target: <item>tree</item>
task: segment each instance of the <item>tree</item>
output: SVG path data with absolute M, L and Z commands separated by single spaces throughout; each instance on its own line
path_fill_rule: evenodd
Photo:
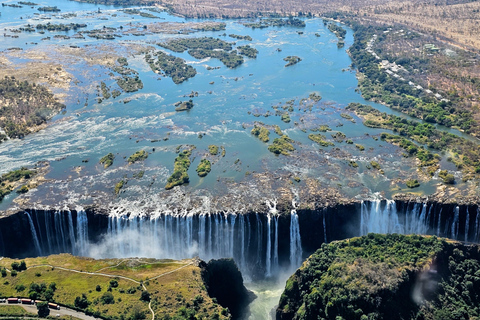
M 101 286 L 99 285 L 96 286 L 96 291 L 99 292 L 101 291 Z
M 49 310 L 48 303 L 46 302 L 38 302 L 37 304 L 37 308 L 38 316 L 42 318 L 46 318 L 50 313 L 50 308 Z
M 101 300 L 102 304 L 113 304 L 115 301 L 113 294 L 110 292 L 105 292 L 100 298 L 100 302 Z
M 149 302 L 150 300 L 150 293 L 149 295 L 148 291 L 142 291 L 141 295 L 140 300 L 143 301 Z

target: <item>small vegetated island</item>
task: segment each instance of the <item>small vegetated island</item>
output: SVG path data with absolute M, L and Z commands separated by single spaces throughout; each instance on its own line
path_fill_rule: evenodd
M 341 320 L 346 319 L 470 319 L 479 313 L 480 279 L 477 274 L 480 267 L 480 253 L 478 245 L 468 246 L 438 238 L 413 235 L 407 236 L 395 234 L 387 235 L 369 234 L 365 236 L 325 244 L 305 261 L 303 265 L 288 280 L 275 315 L 278 320 L 323 319 Z
M 197 72 L 196 73 L 196 69 L 191 66 L 186 64 L 185 60 L 181 58 L 173 56 L 161 51 L 158 51 L 151 54 L 145 54 L 145 60 L 149 65 L 152 70 L 157 73 L 163 71 L 167 77 L 171 77 L 175 84 L 179 84 L 195 76 Z M 157 60 L 154 59 L 156 56 Z
M 300 57 L 296 56 L 288 56 L 282 59 L 288 63 L 284 66 L 287 67 L 292 66 L 298 63 L 303 60 Z
M 236 50 L 233 50 L 233 44 L 220 39 L 211 37 L 203 37 L 201 38 L 196 38 L 174 39 L 158 44 L 162 47 L 166 49 L 181 53 L 188 50 L 188 53 L 193 57 L 197 59 L 214 58 L 219 59 L 227 68 L 235 68 L 242 64 L 244 61 L 242 56 L 238 54 Z M 252 55 L 255 50 L 245 48 L 241 51 L 245 51 L 245 55 Z

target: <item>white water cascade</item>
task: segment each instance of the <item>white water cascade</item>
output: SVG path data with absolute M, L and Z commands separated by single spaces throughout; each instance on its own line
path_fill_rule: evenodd
M 38 255 L 43 255 L 42 253 L 42 249 L 41 249 L 39 240 L 38 239 L 37 233 L 34 226 L 33 221 L 29 213 L 27 212 L 25 212 L 28 218 L 33 240 L 34 240 L 34 244 Z

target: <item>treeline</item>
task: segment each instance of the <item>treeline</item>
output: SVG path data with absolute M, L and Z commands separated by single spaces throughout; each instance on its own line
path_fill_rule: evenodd
M 407 236 L 396 234 L 385 235 L 369 234 L 367 236 L 324 244 L 303 265 L 287 282 L 277 310 L 277 319 L 282 320 L 322 319 L 337 320 L 349 319 L 356 320 L 381 319 L 473 319 L 480 313 L 480 251 L 478 246 L 465 246 L 434 237 L 426 237 L 415 235 Z
M 367 43 L 372 39 L 374 34 L 378 35 L 377 41 L 382 41 L 384 36 L 383 32 L 386 28 L 369 25 L 363 25 L 357 22 L 349 21 L 354 31 L 354 44 L 348 49 L 353 60 L 353 65 L 365 76 L 359 80 L 359 87 L 365 99 L 383 102 L 393 109 L 409 114 L 409 115 L 429 122 L 441 124 L 450 127 L 454 126 L 468 133 L 474 133 L 478 131 L 479 127 L 475 121 L 471 112 L 463 108 L 459 108 L 455 96 L 448 96 L 449 99 L 445 99 L 441 100 L 423 90 L 418 89 L 400 77 L 389 76 L 383 69 L 379 68 L 379 61 L 370 53 L 366 51 Z M 426 64 L 426 61 L 420 61 L 421 58 L 399 59 L 397 62 L 403 65 L 414 64 L 419 65 Z

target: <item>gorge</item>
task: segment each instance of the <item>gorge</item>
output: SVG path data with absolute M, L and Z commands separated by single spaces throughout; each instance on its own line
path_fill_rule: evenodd
M 142 257 L 183 259 L 198 256 L 203 260 L 233 257 L 245 277 L 253 279 L 263 279 L 273 277 L 281 270 L 295 270 L 307 256 L 320 247 L 322 243 L 375 233 L 423 234 L 449 238 L 465 242 L 480 243 L 480 211 L 477 205 L 460 205 L 431 202 L 411 202 L 388 200 L 375 200 L 333 206 L 318 210 L 292 209 L 289 213 L 277 210 L 275 201 L 267 202 L 269 212 L 240 214 L 218 212 L 188 213 L 188 211 L 177 213 L 162 213 L 154 215 L 112 214 L 97 213 L 94 209 L 77 208 L 73 210 L 54 211 L 42 210 L 26 210 L 0 219 L 0 255 L 11 257 L 41 256 L 66 252 L 81 256 L 100 258 Z

